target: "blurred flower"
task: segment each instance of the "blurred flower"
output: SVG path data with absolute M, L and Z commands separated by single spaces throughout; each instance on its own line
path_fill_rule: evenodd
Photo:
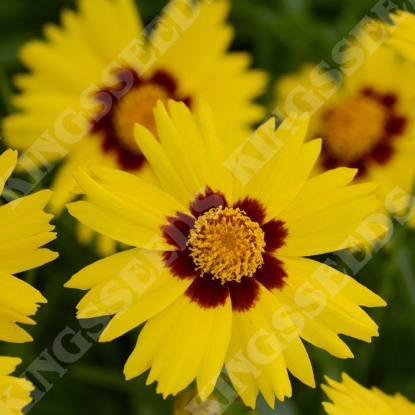
M 55 194 L 51 201 L 52 213 L 60 213 L 73 195 L 68 192 L 76 185 L 71 173 L 75 167 L 98 163 L 128 171 L 149 179 L 154 178 L 143 154 L 134 141 L 133 128 L 135 123 L 143 124 L 155 134 L 153 110 L 158 99 L 166 103 L 168 99 L 183 101 L 193 110 L 201 93 L 212 105 L 218 128 L 232 146 L 249 135 L 251 123 L 261 120 L 265 114 L 265 108 L 251 101 L 261 94 L 267 78 L 263 71 L 248 69 L 251 59 L 246 52 L 226 52 L 233 38 L 233 29 L 225 21 L 231 3 L 225 0 L 193 2 L 189 0 L 169 3 L 159 17 L 158 23 L 152 22 L 152 31 L 144 27 L 133 0 L 79 0 L 79 13 L 68 9 L 62 12 L 62 28 L 48 23 L 43 30 L 47 41 L 34 40 L 23 46 L 20 55 L 22 62 L 30 69 L 29 73 L 16 76 L 15 84 L 22 92 L 14 97 L 13 103 L 21 111 L 6 118 L 3 125 L 5 138 L 9 145 L 19 149 L 28 149 L 40 136 L 47 147 L 40 154 L 52 164 L 65 159 L 52 185 Z
M 375 181 L 381 183 L 378 196 L 383 200 L 387 198 L 388 210 L 399 215 L 403 209 L 399 204 L 402 198 L 392 198 L 388 196 L 397 186 L 406 194 L 411 194 L 415 176 L 415 142 L 412 138 L 415 104 L 415 68 L 413 64 L 403 60 L 390 48 L 384 45 L 379 45 L 366 35 L 361 34 L 339 55 L 340 70 L 330 69 L 324 66 L 305 65 L 299 73 L 282 77 L 276 84 L 277 106 L 282 113 L 286 114 L 293 110 L 306 111 L 310 112 L 311 118 L 307 140 L 318 137 L 323 139 L 322 152 L 317 167 L 319 172 L 339 166 L 358 168 L 359 172 L 356 177 L 359 182 Z M 415 226 L 415 216 L 410 224 Z
M 22 414 L 22 409 L 31 402 L 30 392 L 35 389 L 33 386 L 28 380 L 11 376 L 10 375 L 21 361 L 19 358 L 9 357 L 0 357 L 0 414 L 5 415 L 11 414 L 16 415 Z
M 415 62 L 415 33 L 414 29 L 415 25 L 415 14 L 403 11 L 397 9 L 395 13 L 390 15 L 393 25 L 384 25 L 383 28 L 386 29 L 391 38 L 387 40 L 387 43 L 395 48 L 398 53 L 410 61 Z
M 173 411 L 173 415 L 199 415 L 220 414 L 223 406 L 219 402 L 217 397 L 213 394 L 208 398 L 210 399 L 203 403 L 198 396 L 196 387 L 191 389 L 187 389 L 178 394 L 174 402 Z M 197 404 L 198 406 L 196 412 L 188 410 L 189 403 L 196 399 L 199 401 Z
M 388 395 L 373 386 L 371 390 L 365 388 L 351 378 L 346 373 L 342 373 L 342 382 L 337 382 L 327 377 L 325 378 L 330 386 L 322 385 L 323 390 L 334 403 L 323 402 L 323 406 L 329 415 L 415 415 L 415 404 L 410 401 L 397 392 L 394 396 Z
M 42 211 L 52 194 L 51 190 L 43 190 L 34 194 L 14 200 L 0 207 L 0 225 L 1 229 L 0 244 L 0 283 L 1 287 L 0 306 L 0 340 L 19 343 L 33 340 L 31 336 L 15 323 L 36 324 L 29 316 L 35 314 L 39 303 L 47 302 L 40 292 L 25 282 L 11 275 L 20 272 L 35 268 L 55 259 L 59 254 L 40 247 L 56 238 L 56 234 L 50 231 L 55 228 L 48 223 L 53 216 Z M 0 194 L 3 190 L 6 182 L 16 165 L 17 157 L 17 152 L 9 149 L 0 156 Z
M 136 346 L 126 364 L 124 373 L 129 380 L 151 368 L 147 382 L 158 381 L 157 391 L 165 396 L 178 393 L 196 378 L 199 394 L 204 401 L 212 391 L 224 363 L 229 377 L 244 403 L 254 408 L 258 390 L 262 393 L 269 405 L 273 407 L 275 396 L 281 400 L 292 393 L 287 369 L 308 386 L 315 386 L 311 365 L 301 338 L 341 358 L 353 357 L 352 352 L 337 334 L 345 334 L 368 342 L 378 334 L 376 325 L 359 306 L 384 306 L 384 301 L 351 278 L 326 265 L 304 257 L 326 253 L 345 247 L 347 238 L 357 244 L 384 232 L 384 228 L 366 221 L 367 215 L 380 205 L 374 195 L 376 184 L 348 186 L 357 171 L 343 168 L 331 171 L 308 181 L 308 176 L 320 152 L 321 140 L 303 143 L 308 123 L 307 118 L 286 120 L 275 132 L 275 119 L 265 122 L 236 153 L 229 155 L 215 130 L 211 111 L 204 100 L 200 100 L 195 119 L 183 103 L 169 102 L 168 113 L 162 102 L 157 105 L 155 116 L 159 141 L 145 128 L 137 124 L 135 130 L 137 141 L 161 185 L 157 187 L 128 173 L 99 166 L 90 166 L 90 173 L 80 168 L 74 176 L 90 201 L 78 201 L 68 205 L 69 212 L 80 221 L 98 232 L 135 247 L 91 264 L 73 276 L 65 286 L 89 291 L 78 305 L 78 319 L 116 314 L 101 334 L 100 341 L 111 341 L 148 320 L 141 332 Z

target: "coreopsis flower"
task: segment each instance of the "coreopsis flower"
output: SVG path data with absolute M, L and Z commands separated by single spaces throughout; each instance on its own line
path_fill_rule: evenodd
M 9 415 L 19 415 L 23 413 L 22 410 L 25 406 L 31 402 L 30 392 L 34 389 L 33 385 L 27 380 L 22 378 L 18 378 L 10 375 L 15 371 L 16 366 L 22 361 L 18 358 L 10 357 L 0 357 L 0 414 Z
M 68 204 L 69 213 L 87 226 L 132 247 L 87 266 L 72 277 L 65 286 L 88 291 L 78 305 L 78 318 L 114 315 L 100 336 L 100 341 L 111 341 L 147 321 L 125 366 L 125 377 L 130 379 L 150 369 L 147 383 L 158 381 L 157 391 L 165 396 L 178 393 L 196 378 L 199 394 L 204 401 L 213 390 L 224 363 L 230 379 L 245 403 L 253 408 L 259 390 L 272 407 L 276 397 L 281 400 L 292 394 L 288 371 L 307 385 L 314 386 L 312 367 L 303 343 L 303 339 L 341 358 L 353 357 L 352 352 L 337 334 L 341 333 L 369 342 L 377 333 L 377 326 L 359 306 L 384 306 L 383 300 L 348 276 L 325 264 L 306 258 L 361 243 L 384 232 L 383 227 L 365 218 L 380 205 L 374 195 L 376 184 L 349 185 L 357 171 L 344 168 L 333 170 L 309 180 L 308 176 L 320 152 L 320 139 L 303 144 L 308 119 L 287 119 L 275 132 L 275 119 L 268 120 L 231 156 L 215 130 L 211 112 L 205 101 L 200 100 L 196 119 L 184 104 L 169 101 L 168 111 L 160 101 L 155 111 L 158 141 L 149 130 L 137 124 L 135 128 L 136 140 L 155 173 L 161 188 L 130 174 L 101 166 L 89 166 L 89 170 L 79 169 L 75 172 L 77 182 L 89 200 Z
M 415 34 L 414 30 L 415 20 L 415 14 L 401 10 L 397 10 L 392 14 L 391 12 L 390 17 L 392 21 L 392 25 L 382 25 L 382 29 L 386 31 L 390 37 L 387 42 L 390 46 L 394 47 L 399 54 L 412 62 L 415 62 Z
M 0 306 L 0 340 L 19 343 L 32 340 L 31 336 L 16 323 L 36 324 L 29 316 L 35 314 L 39 303 L 47 302 L 38 290 L 14 276 L 12 274 L 35 268 L 55 259 L 59 254 L 41 247 L 57 237 L 52 231 L 55 227 L 48 222 L 53 216 L 42 211 L 52 194 L 51 190 L 43 190 L 33 194 L 17 199 L 0 206 L 0 219 L 1 229 L 0 244 L 2 248 L 0 252 L 0 283 L 1 287 Z M 7 180 L 16 166 L 17 158 L 17 152 L 9 149 L 0 156 L 0 193 L 2 193 Z
M 48 172 L 57 162 L 64 161 L 51 187 L 55 194 L 50 203 L 51 211 L 57 215 L 74 196 L 70 193 L 75 183 L 71 173 L 75 167 L 96 163 L 118 168 L 151 179 L 152 175 L 143 153 L 137 146 L 133 137 L 134 123 L 142 124 L 155 134 L 153 108 L 159 99 L 166 103 L 169 98 L 182 101 L 193 110 L 201 93 L 210 101 L 219 129 L 233 147 L 235 140 L 246 137 L 250 131 L 250 124 L 261 120 L 266 113 L 263 107 L 253 102 L 254 98 L 261 94 L 267 78 L 263 71 L 249 70 L 250 56 L 243 52 L 227 52 L 233 36 L 233 28 L 225 22 L 230 5 L 229 1 L 172 1 L 163 10 L 159 17 L 144 28 L 133 0 L 104 0 L 100 1 L 78 0 L 79 11 L 64 10 L 61 17 L 62 27 L 48 23 L 44 29 L 45 40 L 33 40 L 24 45 L 19 56 L 31 72 L 16 76 L 15 85 L 22 92 L 14 96 L 13 103 L 19 111 L 6 118 L 3 126 L 5 139 L 11 147 L 37 152 L 30 160 L 47 166 Z
M 387 207 L 386 213 L 391 214 L 403 215 L 402 194 L 411 194 L 415 176 L 415 142 L 412 138 L 415 103 L 415 69 L 414 65 L 400 58 L 393 49 L 372 39 L 367 35 L 360 34 L 337 58 L 340 64 L 340 69 L 329 69 L 324 65 L 305 65 L 299 73 L 282 77 L 276 84 L 277 105 L 276 112 L 285 113 L 294 109 L 301 111 L 309 111 L 311 116 L 307 141 L 317 136 L 323 139 L 322 153 L 317 166 L 317 172 L 341 166 L 358 168 L 357 180 L 361 182 L 368 181 L 376 181 L 382 184 L 379 189 L 379 197 L 384 200 Z M 415 216 L 408 225 L 415 225 Z
M 324 407 L 328 415 L 415 415 L 415 404 L 411 402 L 401 394 L 397 393 L 393 396 L 387 394 L 375 387 L 368 389 L 356 382 L 345 373 L 342 373 L 342 382 L 337 382 L 327 377 L 328 386 L 323 384 L 322 388 L 333 403 L 323 402 Z

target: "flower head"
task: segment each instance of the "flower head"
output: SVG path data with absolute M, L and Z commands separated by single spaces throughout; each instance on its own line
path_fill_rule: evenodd
M 358 168 L 357 181 L 380 181 L 379 195 L 382 200 L 387 199 L 388 211 L 395 213 L 400 212 L 401 208 L 395 198 L 387 196 L 398 187 L 402 193 L 411 194 L 415 176 L 415 141 L 411 139 L 413 127 L 413 115 L 415 99 L 415 66 L 397 56 L 394 50 L 373 40 L 368 35 L 360 34 L 355 42 L 340 54 L 340 70 L 327 70 L 320 65 L 305 65 L 299 74 L 285 76 L 276 83 L 276 93 L 278 97 L 278 108 L 284 113 L 294 110 L 307 111 L 311 113 L 310 128 L 306 140 L 321 136 L 323 142 L 322 151 L 317 167 L 319 172 L 341 166 Z M 415 225 L 414 219 L 409 225 Z
M 46 213 L 42 210 L 51 197 L 52 191 L 44 190 L 31 195 L 20 198 L 0 206 L 0 222 L 2 231 L 0 238 L 0 284 L 2 288 L 2 294 L 0 298 L 0 340 L 19 343 L 33 340 L 27 332 L 17 325 L 17 323 L 30 324 L 36 324 L 29 316 L 35 314 L 39 304 L 46 301 L 39 291 L 20 279 L 16 278 L 12 274 L 32 269 L 51 261 L 59 255 L 47 249 L 41 247 L 57 237 L 53 231 L 54 226 L 49 224 L 52 215 Z M 0 157 L 0 194 L 2 191 L 17 162 L 17 151 L 7 150 Z
M 61 27 L 51 24 L 46 25 L 44 32 L 46 39 L 28 42 L 21 50 L 20 57 L 31 72 L 15 77 L 15 84 L 22 92 L 14 97 L 13 103 L 20 111 L 6 118 L 3 127 L 6 140 L 10 146 L 31 151 L 41 150 L 29 160 L 37 160 L 42 164 L 64 161 L 52 185 L 55 195 L 51 201 L 51 210 L 58 214 L 73 196 L 70 192 L 75 184 L 71 172 L 75 167 L 95 163 L 130 171 L 142 177 L 153 178 L 144 154 L 134 141 L 133 128 L 135 123 L 141 123 L 157 136 L 153 111 L 157 100 L 166 101 L 172 99 L 184 102 L 194 111 L 200 94 L 206 97 L 212 105 L 218 128 L 232 146 L 251 132 L 250 124 L 261 120 L 265 113 L 264 108 L 253 101 L 262 91 L 266 81 L 265 72 L 248 69 L 251 60 L 248 54 L 241 52 L 226 52 L 232 40 L 232 28 L 225 21 L 231 4 L 226 0 L 192 2 L 192 0 L 170 2 L 148 27 L 144 28 L 133 0 L 107 0 L 99 1 L 79 0 L 79 11 L 63 10 Z
M 415 404 L 410 401 L 398 393 L 393 396 L 388 395 L 377 388 L 367 389 L 356 382 L 345 373 L 342 373 L 342 382 L 337 382 L 327 377 L 328 386 L 322 384 L 322 388 L 333 403 L 323 402 L 324 407 L 328 415 L 403 415 L 411 415 L 415 414 Z
M 0 414 L 6 414 L 21 415 L 24 407 L 31 402 L 30 392 L 35 389 L 33 386 L 28 380 L 11 376 L 10 375 L 21 361 L 19 358 L 7 357 L 0 357 Z
M 109 341 L 147 321 L 125 366 L 125 375 L 129 379 L 149 370 L 148 382 L 158 381 L 158 391 L 165 396 L 178 393 L 196 378 L 199 393 L 204 400 L 211 393 L 224 363 L 231 381 L 246 404 L 254 407 L 257 394 L 261 391 L 268 403 L 292 394 L 287 370 L 306 384 L 314 386 L 312 369 L 302 338 L 340 358 L 353 357 L 352 352 L 337 335 L 341 333 L 367 341 L 378 334 L 376 325 L 358 306 L 384 306 L 384 301 L 346 275 L 325 264 L 303 257 L 321 254 L 362 243 L 384 232 L 383 227 L 366 219 L 379 204 L 374 195 L 376 184 L 348 186 L 357 171 L 344 168 L 330 171 L 309 181 L 308 177 L 320 151 L 320 139 L 303 144 L 308 122 L 306 118 L 289 118 L 275 131 L 275 119 L 268 120 L 231 156 L 215 130 L 211 112 L 205 101 L 201 100 L 195 118 L 184 104 L 169 101 L 167 110 L 161 102 L 156 106 L 155 117 L 159 141 L 155 140 L 151 132 L 138 124 L 135 130 L 136 138 L 161 185 L 157 187 L 128 173 L 90 165 L 90 174 L 80 168 L 74 176 L 89 200 L 68 204 L 69 212 L 84 224 L 133 248 L 91 264 L 72 277 L 65 286 L 89 290 L 78 306 L 78 318 L 116 314 L 101 335 L 100 341 Z

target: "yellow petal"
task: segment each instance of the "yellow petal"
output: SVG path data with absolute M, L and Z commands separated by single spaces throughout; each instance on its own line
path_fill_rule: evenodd
M 9 274 L 0 271 L 0 284 L 3 289 L 12 292 L 17 293 L 26 300 L 34 302 L 41 303 L 46 302 L 46 300 L 40 292 L 36 289 L 27 283 Z
M 333 403 L 322 402 L 327 414 L 334 415 L 346 414 L 355 415 L 367 414 L 374 415 L 388 415 L 409 414 L 414 411 L 415 405 L 407 400 L 402 400 L 397 396 L 393 397 L 385 394 L 375 388 L 371 390 L 367 389 L 349 377 L 346 373 L 342 373 L 342 382 L 337 382 L 331 379 L 326 376 L 325 378 L 329 385 L 321 385 L 324 391 L 333 402 Z
M 208 77 L 207 75 L 215 64 L 226 50 L 230 43 L 232 34 L 230 27 L 224 23 L 229 7 L 229 2 L 225 1 L 214 2 L 209 4 L 205 2 L 193 3 L 189 0 L 178 3 L 170 2 L 161 17 L 165 20 L 164 26 L 172 28 L 176 32 L 177 40 L 168 47 L 159 47 L 162 53 L 155 63 L 155 68 L 169 68 L 175 76 L 181 80 L 181 87 L 183 91 L 191 91 L 198 87 L 201 82 Z M 161 39 L 153 34 L 150 38 L 157 46 L 157 40 Z M 186 68 L 195 67 L 194 62 L 198 62 L 197 69 L 189 72 Z M 183 22 L 181 27 L 176 22 Z M 181 74 L 186 73 L 186 78 Z M 197 38 L 198 43 L 194 44 Z
M 16 273 L 39 267 L 40 266 L 52 261 L 57 258 L 59 254 L 57 252 L 53 252 L 48 249 L 41 248 L 34 251 L 24 253 L 24 255 L 19 254 L 10 255 L 4 258 L 0 258 L 0 269 L 1 269 L 8 273 Z
M 175 196 L 182 204 L 186 205 L 193 198 L 193 194 L 187 190 L 181 178 L 169 159 L 167 157 L 161 145 L 146 128 L 136 123 L 134 131 L 135 140 L 151 166 L 155 174 L 163 189 L 168 193 Z
M 8 322 L 4 322 L 0 320 L 0 340 L 3 341 L 17 343 L 22 343 L 31 341 L 34 339 L 27 332 L 15 324 Z
M 90 285 L 95 282 L 94 286 L 90 289 L 77 306 L 79 318 L 116 314 L 101 334 L 100 341 L 109 341 L 131 330 L 165 309 L 182 294 L 192 282 L 192 278 L 182 279 L 172 276 L 160 253 L 146 250 L 133 249 L 112 256 L 85 268 L 73 277 L 65 286 L 81 288 L 75 283 L 79 281 L 81 286 L 85 287 L 85 281 Z M 97 283 L 98 278 L 103 282 Z
M 213 391 L 220 372 L 224 364 L 226 354 L 230 340 L 232 323 L 232 312 L 230 299 L 228 298 L 224 306 L 217 307 L 212 310 L 213 315 L 210 330 L 205 326 L 206 331 L 210 331 L 206 346 L 205 352 L 201 362 L 201 365 L 196 377 L 199 396 L 205 401 Z
M 22 415 L 21 411 L 27 404 L 31 402 L 30 392 L 35 389 L 33 386 L 28 380 L 11 376 L 6 376 L 14 371 L 16 366 L 22 361 L 18 358 L 6 357 L 0 357 L 0 413 L 5 414 L 13 414 Z
M 14 151 L 8 148 L 0 157 L 0 194 L 3 192 L 4 186 L 6 182 L 12 173 L 16 165 L 17 159 L 17 151 Z
M 278 194 L 279 188 L 286 189 L 284 183 L 290 172 L 299 167 L 295 162 L 301 151 L 308 124 L 308 116 L 296 117 L 294 115 L 286 119 L 276 130 L 275 128 L 275 119 L 271 118 L 257 129 L 228 159 L 226 163 L 234 176 L 234 187 L 241 190 L 232 197 L 236 200 L 245 194 L 256 198 L 261 201 L 267 206 L 270 201 L 277 203 L 273 194 Z M 294 195 L 303 184 L 296 185 Z M 284 204 L 290 201 L 282 199 L 278 198 Z
M 98 232 L 126 244 L 138 247 L 146 247 L 154 241 L 160 241 L 158 249 L 168 250 L 172 249 L 162 237 L 163 233 L 161 227 L 167 224 L 169 217 L 174 217 L 178 211 L 184 210 L 179 203 L 152 184 L 140 179 L 131 178 L 130 183 L 134 182 L 134 187 L 130 195 L 123 191 L 123 185 L 118 191 L 113 183 L 100 183 L 83 171 L 73 172 L 79 183 L 93 203 L 81 201 L 68 204 L 68 211 L 81 222 Z M 96 169 L 97 175 L 109 174 L 103 169 Z M 128 176 L 128 173 L 114 172 L 114 176 Z M 151 201 L 151 204 L 140 203 L 142 200 Z
M 269 405 L 273 408 L 274 404 L 275 396 L 280 400 L 291 396 L 291 386 L 287 371 L 286 362 L 284 356 L 285 343 L 281 341 L 280 333 L 277 332 L 272 325 L 273 316 L 278 304 L 270 293 L 264 287 L 260 286 L 260 292 L 259 298 L 254 306 L 249 310 L 242 312 L 234 312 L 234 319 L 235 331 L 239 333 L 239 337 L 242 345 L 242 354 L 249 359 L 249 365 L 255 378 L 255 382 Z M 238 380 L 239 374 L 232 374 L 233 370 L 232 365 L 229 361 L 229 355 L 228 353 L 226 367 L 231 380 L 239 394 L 240 389 Z
M 0 240 L 0 269 L 7 273 L 16 273 L 37 267 L 51 261 L 59 255 L 46 249 L 37 249 L 52 240 L 56 238 L 56 233 L 50 232 L 55 227 L 49 224 L 52 215 L 47 214 L 42 210 L 53 193 L 47 189 L 36 193 L 13 201 L 0 207 L 2 234 Z
M 171 118 L 161 101 L 159 101 L 154 112 L 157 128 L 158 137 L 165 153 L 168 159 L 177 161 L 177 165 L 185 187 L 191 194 L 195 194 L 199 190 L 208 184 L 204 168 L 207 164 L 206 158 L 202 151 L 203 143 L 200 134 L 195 125 L 195 120 L 189 109 L 182 103 L 175 103 L 170 100 L 169 109 L 175 116 Z M 204 165 L 197 161 L 204 159 Z
M 162 393 L 164 397 L 170 394 L 176 394 L 198 376 L 198 386 L 202 389 L 207 388 L 202 392 L 205 396 L 211 388 L 223 365 L 223 358 L 226 350 L 230 327 L 228 326 L 230 311 L 230 303 L 223 308 L 203 308 L 192 302 L 185 296 L 181 296 L 165 310 L 148 321 L 141 332 L 135 348 L 127 362 L 124 371 L 127 379 L 137 376 L 151 366 L 151 370 L 147 382 L 148 384 L 158 380 L 157 392 Z M 220 324 L 219 333 L 223 333 L 217 338 L 209 333 L 215 333 L 217 323 Z M 209 363 L 204 361 L 205 356 L 211 356 L 210 367 L 205 366 Z M 212 347 L 218 352 L 213 356 L 208 347 Z M 219 345 L 215 346 L 211 343 L 216 342 L 221 341 Z M 225 321 L 220 321 L 221 316 L 225 317 Z M 207 378 L 209 384 L 204 384 Z
M 377 184 L 363 184 L 345 187 L 333 187 L 330 181 L 338 179 L 333 175 L 326 175 L 322 178 L 309 180 L 288 208 L 277 217 L 285 222 L 288 232 L 285 245 L 279 249 L 279 254 L 286 256 L 310 256 L 338 250 L 347 247 L 361 244 L 377 238 L 385 232 L 385 227 L 377 223 L 375 218 L 371 220 L 370 215 L 380 206 L 380 202 L 375 198 L 374 192 L 377 188 Z M 349 179 L 349 175 L 346 171 L 342 171 Z M 322 184 L 320 188 L 315 187 L 318 183 Z
M 232 325 L 232 329 L 230 341 L 225 360 L 225 366 L 229 377 L 232 382 L 233 386 L 245 404 L 246 405 L 255 408 L 257 395 L 259 390 L 256 380 L 260 372 L 250 361 L 247 356 L 243 352 L 243 348 L 245 345 L 242 341 L 239 331 L 234 318 L 233 317 Z
M 316 346 L 324 349 L 337 357 L 344 358 L 353 356 L 346 344 L 339 338 L 337 334 L 345 334 L 366 341 L 370 342 L 372 337 L 378 335 L 377 326 L 359 306 L 360 304 L 381 306 L 385 304 L 383 300 L 363 287 L 352 279 L 328 266 L 305 258 L 280 258 L 284 263 L 284 268 L 288 275 L 285 281 L 286 283 L 282 290 L 273 290 L 274 295 L 286 304 L 292 312 L 300 332 L 300 336 Z

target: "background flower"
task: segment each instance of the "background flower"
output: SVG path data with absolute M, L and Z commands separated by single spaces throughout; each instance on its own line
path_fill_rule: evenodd
M 415 173 L 415 141 L 413 141 L 415 100 L 415 68 L 413 64 L 400 58 L 393 49 L 383 44 L 377 44 L 374 35 L 362 31 L 355 33 L 356 37 L 350 44 L 337 58 L 342 69 L 338 71 L 331 71 L 318 64 L 305 64 L 299 73 L 284 76 L 276 82 L 275 89 L 277 99 L 275 112 L 284 113 L 295 110 L 306 111 L 312 114 L 308 139 L 319 137 L 323 138 L 323 148 L 316 171 L 321 171 L 340 166 L 354 167 L 360 169 L 356 178 L 358 182 L 376 181 L 380 183 L 379 196 L 389 207 L 383 211 L 388 214 L 402 212 L 399 204 L 387 196 L 398 186 L 405 194 L 411 194 L 414 185 Z M 414 217 L 406 225 L 415 226 Z M 371 45 L 363 49 L 357 45 Z
M 393 23 L 383 26 L 387 31 L 390 36 L 387 43 L 397 50 L 397 52 L 410 61 L 415 62 L 415 36 L 413 31 L 413 27 L 415 23 L 415 14 L 410 12 L 400 11 L 396 11 L 395 13 L 391 13 L 390 17 Z
M 386 394 L 374 386 L 369 390 L 356 382 L 345 373 L 342 373 L 342 382 L 337 382 L 327 377 L 328 386 L 323 384 L 322 387 L 325 392 L 334 403 L 322 402 L 327 413 L 331 415 L 340 415 L 344 414 L 357 415 L 386 415 L 415 414 L 415 404 L 411 402 L 399 393 L 397 393 L 393 396 Z
M 45 25 L 45 41 L 32 41 L 24 45 L 20 53 L 22 61 L 31 71 L 15 77 L 16 86 L 22 92 L 13 97 L 13 103 L 20 111 L 4 119 L 3 128 L 7 144 L 26 151 L 48 130 L 60 145 L 61 151 L 47 151 L 44 156 L 53 164 L 63 161 L 63 165 L 51 186 L 56 194 L 50 204 L 53 211 L 58 214 L 73 196 L 70 192 L 75 184 L 71 175 L 72 168 L 95 162 L 133 172 L 141 177 L 152 178 L 144 156 L 133 139 L 133 127 L 136 122 L 144 125 L 154 132 L 154 119 L 152 111 L 158 99 L 166 102 L 168 98 L 183 101 L 191 108 L 195 108 L 200 94 L 210 101 L 217 119 L 217 127 L 227 138 L 230 148 L 249 134 L 251 123 L 260 121 L 266 114 L 264 108 L 251 101 L 262 93 L 266 82 L 265 71 L 249 70 L 250 58 L 246 52 L 227 52 L 233 33 L 232 27 L 225 22 L 231 4 L 226 0 L 196 3 L 193 7 L 191 1 L 171 3 L 161 12 L 159 24 L 145 27 L 132 0 L 102 0 L 95 2 L 80 0 L 77 13 L 66 9 L 62 13 L 62 28 L 52 24 Z

